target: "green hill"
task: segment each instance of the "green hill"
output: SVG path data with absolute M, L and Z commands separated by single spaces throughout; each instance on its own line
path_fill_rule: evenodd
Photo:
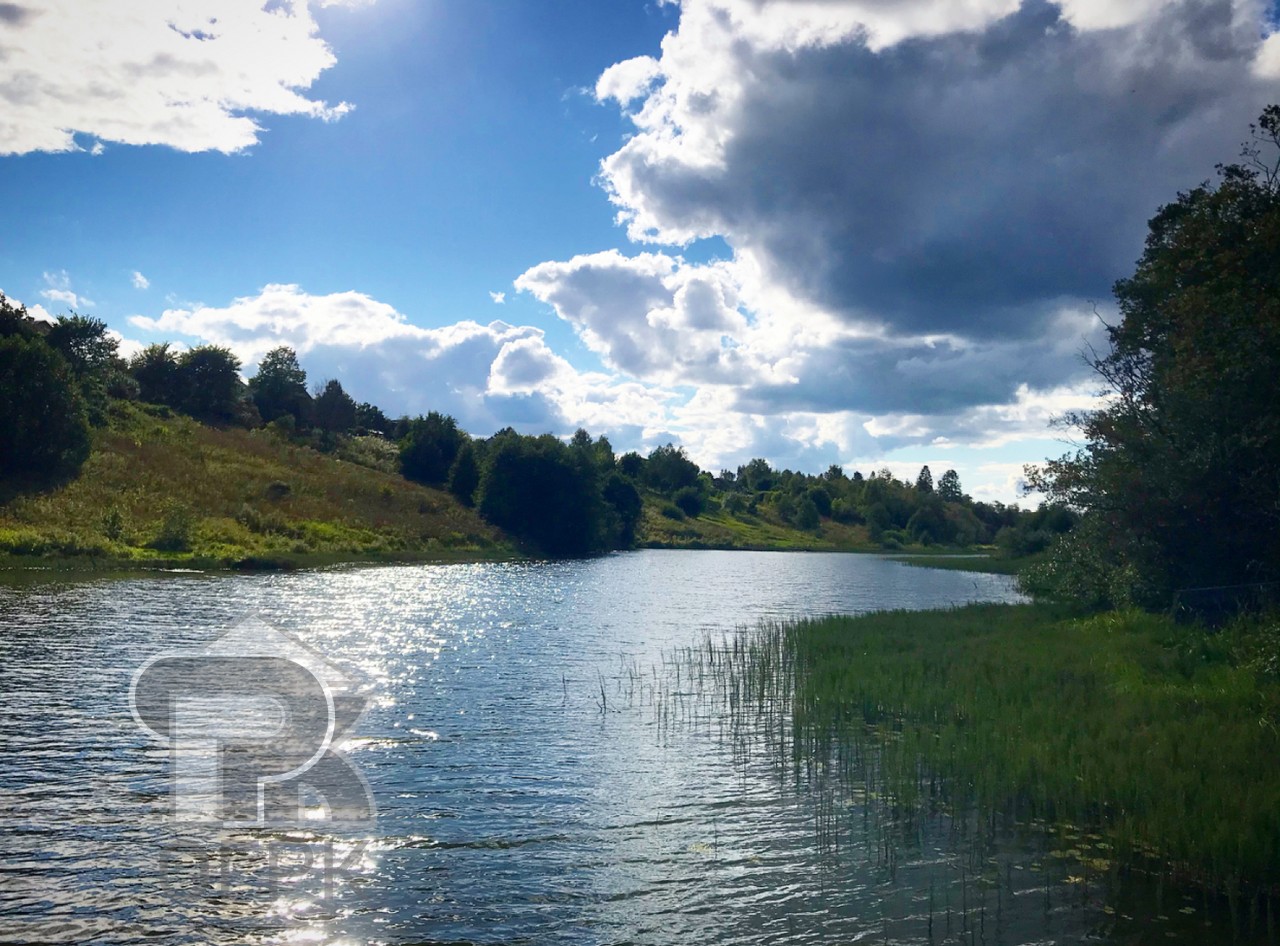
M 637 545 L 650 548 L 680 548 L 836 551 L 883 551 L 882 547 L 871 541 L 866 526 L 844 524 L 824 518 L 815 529 L 803 530 L 763 511 L 756 514 L 745 512 L 733 515 L 714 501 L 697 517 L 687 516 L 662 496 L 647 491 L 644 496 L 644 508 L 637 532 Z
M 414 484 L 396 475 L 291 444 L 267 429 L 213 428 L 160 407 L 113 402 L 107 425 L 94 431 L 92 454 L 75 480 L 48 492 L 0 496 L 0 554 L 8 565 L 29 565 L 33 557 L 67 561 L 75 565 L 183 565 L 209 567 L 285 567 L 346 560 L 436 560 L 514 556 L 514 546 L 503 534 L 445 492 Z

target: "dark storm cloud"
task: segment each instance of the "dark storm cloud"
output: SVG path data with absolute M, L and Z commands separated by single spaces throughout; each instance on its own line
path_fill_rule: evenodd
M 689 227 L 723 234 L 736 249 L 756 252 L 773 280 L 847 318 L 883 322 L 899 333 L 952 331 L 971 338 L 1034 337 L 1045 330 L 1045 301 L 1061 297 L 1105 299 L 1114 280 L 1129 271 L 1141 249 L 1145 223 L 1159 205 L 1211 175 L 1214 164 L 1234 157 L 1249 122 L 1276 93 L 1276 83 L 1254 78 L 1250 67 L 1261 42 L 1259 24 L 1235 14 L 1228 0 L 1187 0 L 1130 27 L 1080 32 L 1063 19 L 1056 5 L 1032 0 L 983 31 L 911 39 L 875 52 L 856 41 L 790 50 L 762 49 L 742 41 L 730 49 L 745 88 L 740 102 L 715 117 L 731 124 L 722 168 L 697 168 L 640 136 L 606 163 L 606 178 L 624 169 L 615 197 L 671 228 Z
M 37 11 L 12 3 L 0 3 L 0 23 L 16 27 L 22 26 L 34 16 Z

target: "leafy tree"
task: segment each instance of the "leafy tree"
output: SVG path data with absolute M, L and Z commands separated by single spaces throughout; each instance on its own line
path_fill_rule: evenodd
M 297 428 L 305 427 L 310 421 L 311 398 L 306 388 L 306 374 L 299 364 L 295 350 L 286 346 L 280 346 L 267 353 L 260 362 L 257 373 L 249 383 L 250 395 L 264 422 L 270 423 L 286 414 L 291 415 Z
M 636 529 L 641 517 L 643 506 L 641 497 L 633 482 L 616 471 L 610 472 L 603 485 L 602 494 L 604 500 L 613 510 L 618 520 L 617 545 L 623 548 L 629 548 L 635 545 Z
M 906 529 L 911 537 L 922 544 L 950 543 L 952 539 L 952 528 L 945 515 L 942 504 L 935 499 L 922 504 L 907 522 Z
M 35 337 L 38 333 L 35 320 L 30 317 L 25 306 L 14 306 L 1 291 L 0 294 L 0 338 L 17 335 L 27 338 Z
M 817 529 L 820 523 L 819 511 L 810 494 L 806 493 L 795 506 L 794 522 L 797 527 L 804 530 L 812 530 Z
M 643 473 L 645 461 L 641 455 L 635 452 L 628 452 L 618 459 L 617 463 L 618 469 L 623 475 L 633 480 L 641 480 Z
M 451 469 L 465 438 L 453 417 L 433 411 L 424 417 L 419 417 L 411 421 L 400 447 L 400 458 L 402 473 L 406 478 L 427 484 L 438 485 L 446 483 Z
M 933 477 L 929 468 L 926 464 L 922 468 L 915 482 L 915 489 L 921 493 L 932 493 L 934 489 Z
M 1219 169 L 1220 180 L 1180 194 L 1151 219 L 1145 249 L 1134 274 L 1114 286 L 1123 320 L 1108 329 L 1110 351 L 1091 360 L 1112 398 L 1104 409 L 1067 419 L 1081 427 L 1087 444 L 1081 451 L 1029 471 L 1030 484 L 1056 501 L 1086 511 L 1084 524 L 1056 545 L 1050 562 L 1032 579 L 1093 602 L 1165 607 L 1173 590 L 1275 579 L 1280 563 L 1280 353 L 1280 106 L 1268 106 L 1245 149 L 1244 163 Z
M 316 427 L 327 433 L 345 433 L 357 425 L 357 404 L 345 391 L 339 381 L 332 379 L 326 382 L 314 399 L 312 406 L 312 411 Z
M 823 486 L 820 485 L 809 488 L 804 494 L 807 499 L 813 503 L 820 516 L 830 516 L 832 509 L 832 498 L 827 488 Z
M 474 446 L 467 440 L 459 449 L 449 472 L 448 490 L 466 506 L 473 506 L 474 497 L 480 481 L 480 470 Z
M 243 384 L 239 376 L 240 360 L 227 348 L 210 345 L 202 345 L 184 352 L 177 359 L 177 382 L 180 409 L 198 419 L 214 422 L 232 422 L 240 419 L 243 390 Z
M 88 457 L 90 448 L 89 428 L 78 384 L 65 359 L 39 338 L 25 338 L 16 334 L 0 339 L 0 479 L 47 481 L 75 474 Z
M 677 448 L 670 444 L 655 448 L 650 454 L 644 466 L 644 476 L 646 484 L 658 491 L 671 496 L 682 488 L 694 486 L 697 482 L 700 471 L 699 467 L 689 459 L 683 447 Z
M 139 387 L 138 398 L 145 402 L 180 407 L 181 398 L 177 357 L 167 342 L 149 346 L 132 357 L 127 368 Z
M 963 493 L 958 475 L 954 469 L 949 469 L 942 476 L 937 485 L 937 495 L 946 502 L 960 502 L 963 498 Z
M 775 474 L 768 462 L 761 458 L 755 458 L 745 465 L 738 468 L 738 481 L 744 485 L 748 492 L 766 492 L 772 489 L 775 483 Z
M 485 518 L 550 555 L 580 555 L 608 547 L 606 513 L 593 466 L 574 450 L 550 434 L 535 438 L 510 435 L 491 439 L 481 477 L 477 507 Z
M 356 425 L 369 431 L 376 431 L 388 436 L 393 430 L 394 422 L 389 419 L 379 407 L 367 402 L 357 404 L 356 417 Z
M 95 318 L 73 314 L 59 317 L 46 336 L 47 343 L 62 355 L 75 374 L 82 377 L 94 373 L 104 373 L 117 356 L 118 342 L 111 336 L 105 322 Z

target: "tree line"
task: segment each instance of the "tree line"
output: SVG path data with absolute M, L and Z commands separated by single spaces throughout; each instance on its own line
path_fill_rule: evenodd
M 390 418 L 374 404 L 355 401 L 335 378 L 311 387 L 295 351 L 283 345 L 267 353 L 246 383 L 239 358 L 225 347 L 206 345 L 180 351 L 167 343 L 152 344 L 127 360 L 120 356 L 117 343 L 102 321 L 72 313 L 45 324 L 0 297 L 0 394 L 10 406 L 0 437 L 0 479 L 41 486 L 74 475 L 89 453 L 91 426 L 105 424 L 111 398 L 157 404 L 211 424 L 263 428 L 290 441 L 448 490 L 491 522 L 548 555 L 577 555 L 635 546 L 646 494 L 656 501 L 661 514 L 677 520 L 720 511 L 739 518 L 764 516 L 802 530 L 818 530 L 824 521 L 865 526 L 871 539 L 890 549 L 909 544 L 967 545 L 995 540 L 1017 555 L 1036 551 L 1074 520 L 1063 513 L 1048 517 L 997 504 L 976 503 L 964 494 L 954 469 L 946 471 L 935 484 L 927 466 L 913 483 L 895 479 L 886 469 L 865 477 L 833 466 L 820 476 L 775 469 L 763 458 L 715 475 L 700 469 L 683 450 L 668 443 L 649 452 L 617 455 L 608 439 L 579 430 L 566 442 L 550 434 L 527 436 L 508 428 L 486 438 L 470 437 L 451 416 L 433 411 L 423 416 Z

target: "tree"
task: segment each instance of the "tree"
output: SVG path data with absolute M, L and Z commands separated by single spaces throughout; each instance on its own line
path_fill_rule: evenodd
M 609 547 L 610 541 L 606 512 L 594 466 L 580 453 L 549 434 L 534 438 L 514 434 L 491 439 L 481 477 L 477 506 L 483 517 L 552 556 L 579 555 Z
M 954 469 L 948 469 L 942 476 L 937 485 L 937 495 L 946 502 L 960 502 L 963 498 L 963 493 L 958 475 Z
M 932 493 L 934 489 L 934 485 L 932 475 L 929 467 L 925 464 L 921 469 L 919 474 L 915 482 L 915 489 L 921 493 Z
M 94 373 L 104 373 L 117 357 L 118 341 L 110 335 L 106 323 L 95 318 L 73 314 L 59 317 L 46 336 L 47 343 L 62 355 L 75 374 L 81 377 Z
M 618 470 L 625 476 L 633 480 L 639 480 L 643 475 L 645 460 L 640 454 L 633 451 L 625 454 L 617 461 Z
M 25 338 L 16 334 L 0 339 L 0 479 L 43 482 L 74 475 L 88 457 L 90 449 L 89 427 L 77 381 L 64 358 L 39 338 Z
M 644 478 L 647 485 L 656 490 L 668 495 L 672 495 L 682 488 L 693 486 L 697 483 L 700 468 L 689 459 L 683 447 L 677 448 L 670 443 L 654 449 L 647 458 L 644 468 Z
M 25 306 L 15 306 L 7 298 L 4 293 L 0 291 L 0 338 L 17 335 L 27 338 L 35 337 L 38 333 L 36 321 L 30 317 Z
M 1242 163 L 1221 168 L 1218 185 L 1202 184 L 1157 211 L 1134 275 L 1115 284 L 1122 321 L 1107 328 L 1111 350 L 1090 360 L 1112 398 L 1106 408 L 1066 418 L 1084 432 L 1084 449 L 1028 471 L 1030 484 L 1056 501 L 1086 512 L 1082 525 L 1055 543 L 1048 565 L 1031 576 L 1033 587 L 1075 594 L 1097 603 L 1166 606 L 1175 589 L 1226 585 L 1275 579 L 1280 563 L 1280 353 L 1280 107 L 1269 106 L 1252 132 Z
M 462 444 L 450 469 L 447 489 L 465 506 L 473 506 L 474 496 L 480 482 L 480 470 L 474 446 L 468 441 Z
M 424 417 L 419 417 L 410 422 L 408 430 L 400 446 L 400 458 L 402 473 L 406 478 L 431 485 L 441 485 L 446 483 L 451 468 L 464 441 L 465 437 L 453 417 L 433 411 Z
M 139 385 L 139 398 L 144 402 L 179 407 L 181 398 L 179 387 L 177 358 L 167 342 L 149 346 L 133 356 L 128 365 L 129 372 Z
M 332 379 L 326 382 L 315 397 L 312 406 L 312 411 L 316 427 L 327 433 L 345 433 L 357 425 L 357 404 L 345 391 L 339 381 Z
M 219 346 L 205 345 L 188 350 L 178 357 L 176 380 L 180 398 L 179 409 L 199 419 L 214 422 L 234 422 L 240 417 L 243 386 L 239 373 L 241 361 L 229 349 Z
M 796 505 L 794 515 L 794 522 L 797 527 L 803 530 L 812 530 L 817 529 L 820 523 L 819 510 L 810 495 L 806 494 Z
M 264 422 L 269 423 L 287 414 L 292 416 L 296 427 L 302 428 L 310 423 L 311 398 L 306 388 L 306 374 L 299 364 L 295 350 L 286 346 L 280 346 L 267 353 L 260 362 L 256 375 L 249 383 L 250 395 Z
M 602 491 L 603 498 L 613 510 L 618 519 L 618 534 L 616 544 L 624 549 L 634 546 L 636 538 L 636 529 L 641 517 L 643 508 L 642 500 L 632 481 L 615 470 L 609 474 L 604 483 Z
M 356 414 L 356 425 L 368 431 L 376 431 L 388 436 L 393 430 L 394 423 L 384 413 L 381 409 L 371 403 L 365 402 L 357 405 Z

